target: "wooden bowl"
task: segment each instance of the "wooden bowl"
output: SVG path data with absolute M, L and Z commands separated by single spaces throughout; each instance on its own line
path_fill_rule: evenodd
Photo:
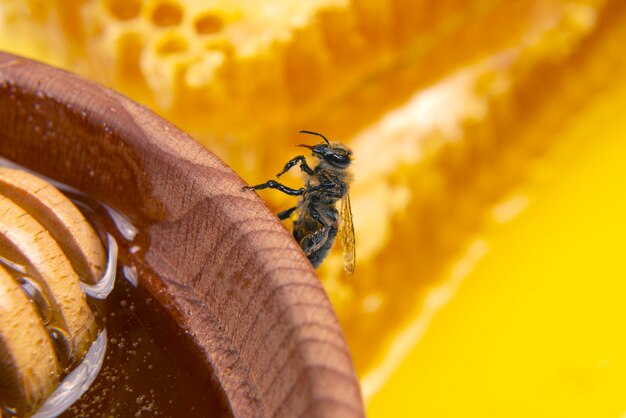
M 120 241 L 121 262 L 134 265 L 139 273 L 138 291 L 155 299 L 163 313 L 159 327 L 162 334 L 183 344 L 196 368 L 210 374 L 231 415 L 238 417 L 259 416 L 364 417 L 360 390 L 345 339 L 329 300 L 306 257 L 288 232 L 254 193 L 242 191 L 243 181 L 222 162 L 194 140 L 146 108 L 106 88 L 59 69 L 13 55 L 0 53 L 0 156 L 77 189 L 125 214 L 140 232 L 133 242 Z

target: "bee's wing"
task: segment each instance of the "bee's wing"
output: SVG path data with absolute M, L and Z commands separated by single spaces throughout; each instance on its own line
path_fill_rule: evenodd
M 355 236 L 349 195 L 346 193 L 341 201 L 340 223 L 341 239 L 343 247 L 344 261 L 344 265 L 347 272 L 351 274 L 354 272 L 356 255 L 355 248 Z

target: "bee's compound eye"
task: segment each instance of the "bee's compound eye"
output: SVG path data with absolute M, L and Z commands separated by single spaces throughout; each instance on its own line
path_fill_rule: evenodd
M 326 158 L 330 160 L 332 162 L 341 165 L 347 165 L 350 161 L 349 157 L 346 155 L 339 154 L 335 153 L 330 153 Z

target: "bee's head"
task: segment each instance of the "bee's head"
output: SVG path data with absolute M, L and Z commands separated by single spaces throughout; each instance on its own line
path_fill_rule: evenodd
M 307 148 L 311 150 L 313 155 L 327 164 L 332 167 L 340 169 L 345 169 L 351 164 L 351 150 L 341 143 L 331 143 L 321 134 L 309 131 L 300 131 L 301 133 L 305 133 L 315 135 L 322 137 L 325 142 L 317 144 L 313 146 L 301 144 L 299 146 Z

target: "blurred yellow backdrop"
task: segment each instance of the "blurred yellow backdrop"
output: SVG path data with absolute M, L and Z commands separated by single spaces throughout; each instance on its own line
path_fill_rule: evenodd
M 406 335 L 413 344 L 397 370 L 387 374 L 384 386 L 369 402 L 370 416 L 456 417 L 460 416 L 521 417 L 623 417 L 626 413 L 626 334 L 622 329 L 626 314 L 626 265 L 624 259 L 626 196 L 623 192 L 626 173 L 626 119 L 621 115 L 626 101 L 626 77 L 615 77 L 611 88 L 592 98 L 551 133 L 559 143 L 538 169 L 537 179 L 494 211 L 497 220 L 503 211 L 523 212 L 506 224 L 489 228 L 472 245 L 470 255 L 462 261 L 472 263 L 463 283 L 422 334 L 415 325 Z
M 459 416 L 623 417 L 626 412 L 626 338 L 621 328 L 626 319 L 625 270 L 621 257 L 625 229 L 623 184 L 626 179 L 626 124 L 620 114 L 626 106 L 626 4 L 621 0 L 386 0 L 253 1 L 129 0 L 1 1 L 0 6 L 0 48 L 60 65 L 108 85 L 149 106 L 196 137 L 252 184 L 271 178 L 296 151 L 292 146 L 310 139 L 296 134 L 299 129 L 316 130 L 352 146 L 356 158 L 351 192 L 357 242 L 357 272 L 352 278 L 344 276 L 338 249 L 318 271 L 345 328 L 371 417 L 406 416 L 448 417 Z M 262 197 L 276 210 L 286 207 L 292 199 L 264 191 Z M 289 184 L 300 184 L 296 175 L 284 179 Z

